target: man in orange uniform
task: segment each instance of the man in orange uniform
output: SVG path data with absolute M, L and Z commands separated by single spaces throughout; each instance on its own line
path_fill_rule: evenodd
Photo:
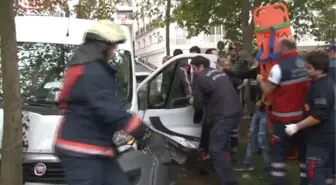
M 302 108 L 304 100 L 304 97 L 307 91 L 309 83 L 305 70 L 305 60 L 299 56 L 295 41 L 287 38 L 285 39 L 281 39 L 278 43 L 279 56 L 276 60 L 277 64 L 273 66 L 266 82 L 260 74 L 257 78 L 265 95 L 271 95 L 272 99 L 272 110 L 269 111 L 269 116 L 273 124 L 273 136 L 276 140 L 271 156 L 272 161 L 271 164 L 271 169 L 272 185 L 285 185 L 285 162 L 287 154 L 292 147 L 292 142 L 298 145 L 300 168 L 300 185 L 307 185 L 305 158 L 305 145 L 303 136 L 301 132 L 296 133 L 292 138 L 286 135 L 285 130 L 286 125 L 299 122 L 303 119 L 303 115 Z

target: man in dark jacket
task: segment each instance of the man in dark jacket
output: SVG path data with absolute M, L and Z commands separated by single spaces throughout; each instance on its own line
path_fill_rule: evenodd
M 330 45 L 328 49 L 330 61 L 330 66 L 328 75 L 332 78 L 335 83 L 336 83 L 336 45 Z M 331 155 L 330 158 L 332 167 L 333 175 L 336 176 L 336 147 L 334 146 L 331 151 Z
M 197 56 L 192 59 L 191 64 L 194 72 L 197 76 L 194 80 L 194 96 L 190 101 L 194 106 L 196 110 L 202 110 L 205 106 L 206 116 L 206 124 L 211 125 L 209 148 L 210 155 L 212 160 L 215 171 L 219 177 L 222 185 L 237 185 L 233 169 L 229 161 L 229 138 L 231 130 L 235 127 L 242 115 L 242 108 L 239 102 L 239 98 L 226 74 L 219 70 L 210 68 L 210 62 L 208 59 L 201 56 Z
M 168 89 L 172 78 L 174 77 L 174 81 L 173 81 L 171 89 L 173 90 L 172 93 L 172 99 L 184 97 L 190 97 L 192 92 L 188 74 L 186 70 L 182 67 L 186 64 L 188 65 L 188 61 L 183 59 L 181 60 L 177 60 L 177 66 L 176 73 L 174 73 L 174 71 L 175 65 L 170 65 L 167 70 L 163 74 L 163 78 L 162 87 L 167 90 L 163 90 L 163 92 L 168 92 Z M 171 58 L 170 56 L 166 56 L 163 61 L 163 64 L 167 61 Z M 175 54 L 180 52 L 175 52 L 179 50 L 178 49 L 174 50 L 174 55 Z M 165 60 L 165 58 L 168 59 L 168 60 Z
M 251 62 L 246 52 L 243 50 L 239 52 L 237 47 L 234 45 L 229 46 L 230 58 L 232 64 L 231 69 L 232 72 L 237 73 L 238 73 L 242 71 L 247 71 Z M 245 87 L 240 90 L 241 102 L 243 106 L 246 106 L 247 103 L 249 103 L 249 100 L 247 95 L 249 91 L 250 90 L 246 87 Z M 242 80 L 238 83 L 243 83 L 243 80 Z
M 63 86 L 59 99 L 60 107 L 63 117 L 55 141 L 55 151 L 60 159 L 65 172 L 65 180 L 67 185 L 129 185 L 131 184 L 115 158 L 117 154 L 112 142 L 112 138 L 116 131 L 123 130 L 139 139 L 145 131 L 145 128 L 138 116 L 133 116 L 122 109 L 120 101 L 116 94 L 116 75 L 117 71 L 108 64 L 109 60 L 114 57 L 117 45 L 124 42 L 126 37 L 120 25 L 115 24 L 108 20 L 102 20 L 94 24 L 92 28 L 87 31 L 84 38 L 84 43 L 79 46 L 68 65 L 67 72 L 64 79 Z
M 335 84 L 336 82 L 336 45 L 330 45 L 327 50 L 329 55 L 330 61 L 330 63 L 328 75 L 333 81 Z
M 305 119 L 296 123 L 287 124 L 285 130 L 288 135 L 291 136 L 303 129 L 306 136 L 306 169 L 308 169 L 307 178 L 308 176 L 308 184 L 313 185 L 333 185 L 332 168 L 336 165 L 330 161 L 332 161 L 331 157 L 335 158 L 335 85 L 331 79 L 327 75 L 329 68 L 329 59 L 326 53 L 318 51 L 314 51 L 307 54 L 306 58 L 306 73 L 312 81 L 305 98 L 303 109 Z
M 246 55 L 246 53 L 244 51 L 238 52 L 238 48 L 235 48 L 237 47 L 233 45 L 229 47 L 230 54 L 230 58 L 232 65 L 231 71 L 236 72 L 244 71 L 248 70 L 249 66 L 251 62 Z

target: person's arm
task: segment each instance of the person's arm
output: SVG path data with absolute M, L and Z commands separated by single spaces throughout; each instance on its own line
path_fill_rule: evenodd
M 317 87 L 313 93 L 312 97 L 307 97 L 307 98 L 312 100 L 312 104 L 306 104 L 305 106 L 309 108 L 310 110 L 309 116 L 303 120 L 295 124 L 291 124 L 287 126 L 286 131 L 288 135 L 291 135 L 295 133 L 300 130 L 314 126 L 321 123 L 324 120 L 328 119 L 329 113 L 329 109 L 331 101 L 328 97 L 328 90 L 327 92 L 326 88 L 323 88 L 317 89 Z
M 239 90 L 240 90 L 247 86 L 249 81 L 248 79 L 244 79 L 242 83 L 236 88 Z
M 272 67 L 267 80 L 266 82 L 263 77 L 260 75 L 257 76 L 257 79 L 258 83 L 259 83 L 264 95 L 266 96 L 270 94 L 274 91 L 276 87 L 280 85 L 280 83 L 282 76 L 280 67 L 277 64 Z
M 328 91 L 324 88 L 320 88 L 322 89 L 316 89 L 316 91 L 313 98 L 313 104 L 308 106 L 312 107 L 311 108 L 310 115 L 304 120 L 296 124 L 298 125 L 299 130 L 302 129 L 313 126 L 320 123 L 323 119 L 324 120 L 328 119 L 329 113 L 328 108 L 329 110 L 330 105 L 330 101 L 328 98 L 327 93 Z
M 200 85 L 199 80 L 198 78 L 195 82 L 194 80 L 193 91 L 194 89 L 193 94 L 193 106 L 195 109 L 196 110 L 202 110 L 204 107 L 204 96 L 202 90 L 201 86 L 200 88 L 201 83 Z
M 258 71 L 258 67 L 254 68 L 253 68 L 247 71 L 242 71 L 235 73 L 231 71 L 224 71 L 227 75 L 237 77 L 235 78 L 243 79 L 247 79 L 251 78 L 255 79 L 257 77 Z
M 87 74 L 82 77 L 83 92 L 85 96 L 90 104 L 92 113 L 100 119 L 102 123 L 107 124 L 105 129 L 110 129 L 111 137 L 112 137 L 115 131 L 123 130 L 132 135 L 135 136 L 145 129 L 139 116 L 137 115 L 133 116 L 121 108 L 121 103 L 119 97 L 116 95 L 115 90 L 111 89 L 111 84 L 107 83 L 103 80 L 99 80 L 107 77 L 102 74 Z M 99 122 L 96 123 L 99 124 Z
M 184 93 L 186 96 L 187 97 L 191 97 L 192 93 L 192 91 L 190 83 L 188 77 L 188 75 L 185 69 L 181 68 L 180 70 L 181 82 Z
M 201 110 L 203 109 L 205 105 L 204 104 L 204 94 L 208 93 L 208 92 L 212 91 L 213 86 L 206 80 L 209 80 L 203 77 L 199 76 L 198 76 L 196 81 L 194 81 L 194 93 L 193 97 L 194 101 L 193 100 L 193 105 L 196 110 Z

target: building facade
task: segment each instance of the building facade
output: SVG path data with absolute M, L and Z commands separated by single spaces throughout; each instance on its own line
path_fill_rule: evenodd
M 113 19 L 130 19 L 132 14 L 133 14 L 133 4 L 132 0 L 119 0 L 116 5 L 117 12 L 116 10 L 115 14 L 114 12 Z
M 151 17 L 145 17 L 142 19 L 134 20 L 133 31 L 134 31 L 134 35 L 135 53 L 138 60 L 145 63 L 149 63 L 154 66 L 159 66 L 162 64 L 162 60 L 165 55 L 167 55 L 166 46 L 166 28 L 159 28 L 152 26 L 156 18 L 155 16 Z M 206 49 L 216 48 L 217 42 L 221 40 L 225 36 L 224 29 L 220 26 L 212 27 L 209 34 L 201 34 L 198 36 L 187 39 L 187 31 L 180 27 L 176 24 L 172 23 L 169 28 L 170 35 L 169 39 L 170 47 L 170 56 L 175 49 L 181 49 L 185 53 L 189 52 L 189 48 L 193 46 L 197 46 L 201 48 L 203 53 Z M 166 8 L 163 5 L 162 7 L 158 7 L 161 12 L 164 13 Z M 172 5 L 178 3 L 178 0 L 172 0 Z M 134 11 L 138 11 L 140 7 L 134 6 Z
M 155 66 L 160 66 L 162 62 L 162 58 L 167 55 L 166 46 L 166 28 L 153 28 L 150 23 L 144 24 L 137 22 L 134 27 L 135 33 L 135 52 L 138 59 L 152 64 Z M 169 41 L 170 45 L 170 56 L 175 49 L 181 49 L 185 53 L 189 52 L 190 47 L 195 46 L 200 47 L 203 53 L 206 49 L 216 48 L 217 42 L 221 40 L 225 34 L 223 29 L 221 26 L 213 27 L 209 34 L 201 34 L 198 36 L 187 39 L 187 31 L 183 29 L 174 23 L 171 24 L 169 29 L 170 33 L 170 37 Z

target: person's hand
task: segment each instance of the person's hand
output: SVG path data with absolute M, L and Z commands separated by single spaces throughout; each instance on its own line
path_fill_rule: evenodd
M 194 102 L 194 97 L 192 95 L 189 99 L 189 104 L 193 104 Z
M 258 101 L 255 106 L 258 110 L 261 106 L 262 104 L 262 102 L 261 101 Z
M 248 85 L 249 80 L 248 79 L 244 79 L 242 85 L 246 86 L 247 85 Z
M 256 79 L 259 83 L 260 82 L 264 80 L 264 77 L 261 75 L 257 75 Z
M 295 133 L 299 131 L 299 129 L 296 124 L 288 124 L 290 125 L 285 125 L 286 128 L 285 129 L 286 134 L 290 136 L 294 135 Z

